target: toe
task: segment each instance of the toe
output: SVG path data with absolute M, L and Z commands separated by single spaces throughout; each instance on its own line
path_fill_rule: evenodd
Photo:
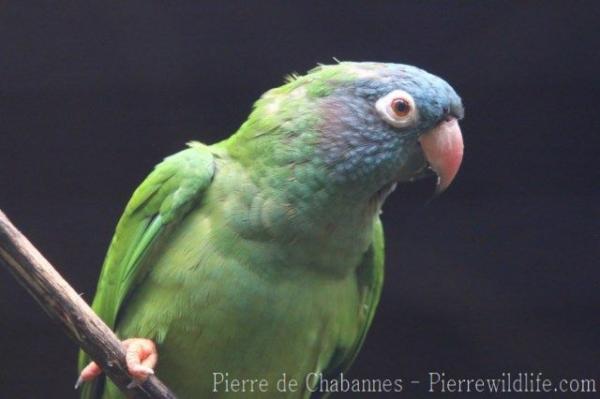
M 126 361 L 130 375 L 135 379 L 144 381 L 149 375 L 154 374 L 153 368 L 154 368 L 157 362 L 158 358 L 156 347 L 153 341 L 146 339 L 134 338 L 123 341 L 123 345 L 126 351 Z
M 83 382 L 87 382 L 92 380 L 99 376 L 102 372 L 101 368 L 94 362 L 90 362 L 81 372 L 77 381 L 75 385 L 75 389 L 77 389 L 81 386 Z

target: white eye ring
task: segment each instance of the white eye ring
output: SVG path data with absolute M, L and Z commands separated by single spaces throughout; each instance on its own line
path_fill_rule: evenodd
M 418 114 L 413 97 L 408 93 L 402 90 L 394 90 L 378 100 L 375 105 L 376 109 L 383 119 L 394 127 L 402 128 L 407 126 L 417 120 Z M 399 103 L 406 107 L 406 112 L 400 112 L 394 108 Z

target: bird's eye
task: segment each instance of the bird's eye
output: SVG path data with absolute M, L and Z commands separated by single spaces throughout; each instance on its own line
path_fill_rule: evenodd
M 402 90 L 394 90 L 378 100 L 375 105 L 378 112 L 386 122 L 395 127 L 400 128 L 408 126 L 415 122 L 418 118 L 418 114 L 413 97 L 408 93 Z
M 402 117 L 407 116 L 411 109 L 410 103 L 405 99 L 403 98 L 396 98 L 392 100 L 391 106 L 392 110 L 398 117 Z

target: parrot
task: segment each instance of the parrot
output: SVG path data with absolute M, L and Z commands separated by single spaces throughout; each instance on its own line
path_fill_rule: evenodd
M 463 156 L 463 139 L 459 123 L 465 114 L 461 98 L 447 81 L 418 67 L 398 63 L 337 61 L 334 65 L 318 65 L 303 75 L 290 74 L 282 86 L 269 90 L 256 101 L 246 121 L 228 138 L 211 145 L 195 142 L 159 163 L 136 189 L 119 220 L 103 264 L 92 308 L 123 342 L 129 374 L 138 383 L 154 373 L 181 398 L 227 397 L 237 394 L 245 398 L 260 397 L 313 398 L 320 397 L 319 381 L 337 376 L 349 369 L 365 340 L 381 296 L 384 277 L 384 233 L 380 217 L 382 205 L 391 192 L 421 178 L 437 175 L 435 196 L 445 190 L 457 175 Z M 125 397 L 102 373 L 100 367 L 81 351 L 79 360 L 81 399 L 108 399 Z M 298 382 L 294 389 L 278 390 L 275 386 L 282 376 Z

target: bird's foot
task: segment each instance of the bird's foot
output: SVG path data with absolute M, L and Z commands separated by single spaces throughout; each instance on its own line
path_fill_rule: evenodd
M 130 338 L 121 342 L 126 353 L 126 362 L 129 373 L 133 379 L 128 387 L 134 387 L 145 381 L 149 375 L 154 374 L 154 368 L 158 359 L 158 353 L 154 342 L 148 339 L 140 338 Z M 91 381 L 100 375 L 102 372 L 101 368 L 94 362 L 90 362 L 87 366 L 83 368 L 75 385 L 75 390 L 85 382 Z

